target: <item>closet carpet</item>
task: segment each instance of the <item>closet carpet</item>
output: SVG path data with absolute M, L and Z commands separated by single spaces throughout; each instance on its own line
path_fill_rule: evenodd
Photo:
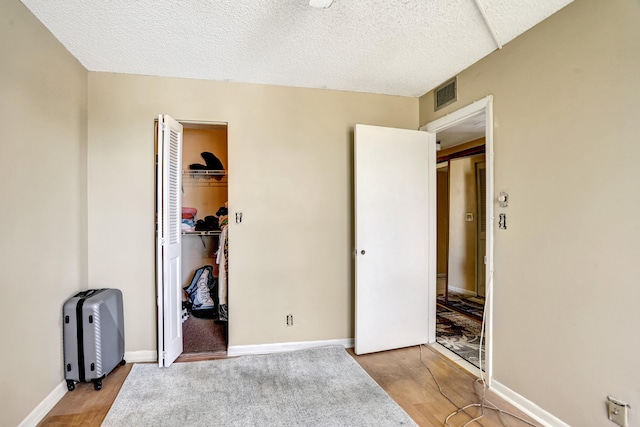
M 182 324 L 183 328 L 183 353 L 213 352 L 226 352 L 227 344 L 226 323 L 218 322 L 218 323 L 211 319 L 204 319 L 195 317 L 191 314 L 188 319 Z

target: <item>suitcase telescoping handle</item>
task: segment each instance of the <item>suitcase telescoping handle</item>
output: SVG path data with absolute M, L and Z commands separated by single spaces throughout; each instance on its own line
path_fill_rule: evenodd
M 74 296 L 74 297 L 83 298 L 87 298 L 92 296 L 97 293 L 104 291 L 106 289 L 88 289 L 90 290 L 80 292 L 75 295 Z

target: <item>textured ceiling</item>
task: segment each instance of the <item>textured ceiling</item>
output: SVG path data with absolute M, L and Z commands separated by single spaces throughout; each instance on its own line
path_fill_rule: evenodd
M 327 9 L 313 9 L 306 0 L 21 0 L 88 70 L 109 72 L 245 82 L 411 96 L 420 96 L 488 54 L 568 4 L 572 0 L 337 0 Z M 478 7 L 479 2 L 498 39 L 496 43 Z

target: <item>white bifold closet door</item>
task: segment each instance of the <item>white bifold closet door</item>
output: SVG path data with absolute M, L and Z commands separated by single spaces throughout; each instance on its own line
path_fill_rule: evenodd
M 430 321 L 429 310 L 435 310 L 435 253 L 436 207 L 435 135 L 426 132 L 362 125 L 356 125 L 354 150 L 355 234 L 356 261 L 355 266 L 356 297 L 355 312 L 355 354 L 362 354 L 422 344 L 435 341 L 435 323 Z
M 158 362 L 160 367 L 169 367 L 183 351 L 182 321 L 181 317 L 182 305 L 181 266 L 181 221 L 182 201 L 180 192 L 182 181 L 182 125 L 167 115 L 160 115 L 158 122 L 157 196 L 157 240 L 156 245 L 158 325 Z

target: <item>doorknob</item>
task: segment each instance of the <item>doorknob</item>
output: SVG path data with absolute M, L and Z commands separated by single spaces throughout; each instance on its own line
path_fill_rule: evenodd
M 364 255 L 365 254 L 365 250 L 361 250 L 361 254 Z

